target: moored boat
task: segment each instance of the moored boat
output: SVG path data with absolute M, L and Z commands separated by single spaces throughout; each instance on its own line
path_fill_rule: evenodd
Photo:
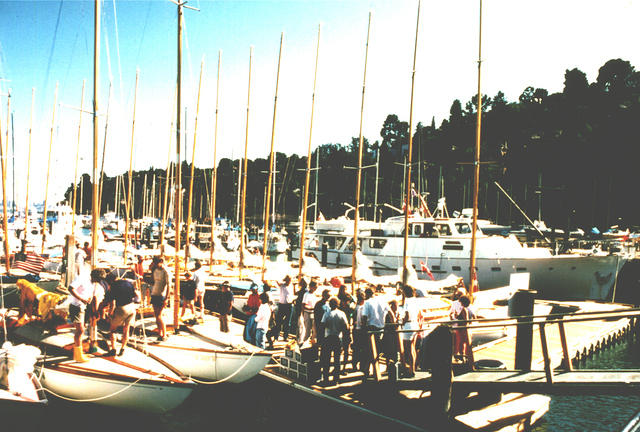
M 259 348 L 245 342 L 242 338 L 242 330 L 234 327 L 235 333 L 229 335 L 216 332 L 214 328 L 219 328 L 219 321 L 214 317 L 206 315 L 204 324 L 183 325 L 178 333 L 168 330 L 166 339 L 162 341 L 133 338 L 129 344 L 157 359 L 173 366 L 185 375 L 206 383 L 221 382 L 239 383 L 249 380 L 258 374 L 271 360 L 271 354 Z M 147 331 L 153 332 L 155 324 L 148 322 L 144 324 Z M 142 329 L 141 323 L 137 323 L 137 328 Z
M 170 366 L 162 363 L 134 349 L 126 349 L 122 356 L 110 356 L 101 351 L 95 354 L 86 354 L 88 361 L 83 363 L 72 360 L 71 352 L 73 345 L 73 331 L 69 328 L 60 329 L 55 333 L 48 333 L 40 322 L 34 321 L 14 329 L 15 335 L 40 346 L 45 353 L 45 360 L 36 366 L 36 372 L 41 378 L 42 385 L 54 395 L 79 402 L 88 402 L 131 410 L 155 413 L 162 413 L 170 411 L 182 404 L 195 388 L 195 384 Z

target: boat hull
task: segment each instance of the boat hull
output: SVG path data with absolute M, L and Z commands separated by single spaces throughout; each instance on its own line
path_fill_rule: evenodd
M 540 297 L 558 299 L 613 300 L 617 276 L 621 268 L 627 261 L 626 257 L 617 255 L 597 256 L 556 255 L 543 257 L 503 258 L 477 257 L 476 262 L 479 286 L 481 290 L 496 288 L 509 285 L 512 273 L 529 273 L 529 288 L 538 292 Z M 469 257 L 442 256 L 427 256 L 428 267 L 436 280 L 443 279 L 451 274 L 464 278 L 466 284 L 469 284 Z M 378 275 L 396 274 L 402 262 L 402 256 L 363 254 L 373 263 L 371 270 Z M 327 251 L 327 267 L 346 267 L 351 265 L 351 252 Z M 420 271 L 424 258 L 414 256 L 409 258 L 421 279 L 428 278 L 427 272 Z M 310 250 L 310 254 L 319 251 Z
M 222 350 L 213 350 L 205 348 L 187 348 L 171 344 L 171 335 L 165 344 L 149 344 L 145 349 L 152 355 L 172 365 L 187 376 L 209 382 L 218 382 L 241 383 L 254 377 L 269 363 L 271 356 L 267 354 L 258 352 L 226 352 Z
M 36 372 L 41 375 L 42 385 L 53 394 L 76 401 L 92 402 L 102 405 L 152 413 L 164 413 L 174 409 L 183 403 L 193 390 L 193 385 L 184 385 L 126 377 L 101 376 L 97 373 L 91 373 L 71 367 L 67 364 L 51 364 L 44 366 L 40 365 L 36 367 Z

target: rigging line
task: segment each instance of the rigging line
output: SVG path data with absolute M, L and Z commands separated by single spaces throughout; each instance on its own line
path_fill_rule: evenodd
M 105 42 L 105 46 L 107 59 L 107 64 L 109 81 L 112 83 L 114 80 L 113 81 L 113 76 L 111 62 L 109 39 L 108 37 L 104 37 L 102 38 Z M 103 23 L 102 28 L 106 28 L 106 23 Z
M 116 42 L 116 52 L 118 63 L 118 68 L 120 88 L 120 101 L 122 102 L 123 98 L 122 75 L 122 71 L 120 58 L 119 41 L 119 34 L 117 22 L 117 18 L 116 5 L 115 0 L 112 1 L 113 5 L 114 23 Z
M 50 72 L 50 68 L 53 55 L 55 47 L 55 44 L 57 37 L 58 30 L 60 22 L 62 8 L 64 0 L 60 0 L 56 23 L 55 27 L 54 34 L 47 64 L 45 75 L 45 79 L 43 85 L 43 91 L 47 91 L 46 90 L 48 83 Z
M 140 41 L 139 47 L 136 59 L 136 64 L 139 64 L 139 62 L 141 51 L 143 44 L 149 17 L 150 15 L 150 10 L 151 2 L 147 2 L 147 13 L 145 19 L 145 20 L 142 31 L 142 37 Z M 114 6 L 115 4 L 115 0 L 114 1 Z

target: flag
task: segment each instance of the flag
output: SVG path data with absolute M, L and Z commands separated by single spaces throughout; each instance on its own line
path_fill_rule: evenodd
M 430 280 L 435 280 L 433 275 L 431 271 L 429 269 L 425 262 L 421 261 L 420 260 L 421 270 L 424 272 L 432 279 Z M 426 257 L 425 260 L 426 262 Z
M 41 256 L 35 252 L 27 251 L 26 254 L 26 261 L 15 261 L 13 268 L 23 270 L 27 272 L 32 273 L 37 275 L 42 269 L 46 260 Z

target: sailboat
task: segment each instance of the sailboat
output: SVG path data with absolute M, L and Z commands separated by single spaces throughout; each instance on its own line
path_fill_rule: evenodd
M 272 355 L 265 351 L 244 341 L 242 337 L 243 326 L 234 322 L 230 323 L 230 333 L 223 333 L 219 331 L 219 323 L 216 317 L 211 315 L 205 315 L 204 323 L 186 324 L 180 325 L 179 332 L 171 332 L 168 327 L 166 340 L 160 341 L 150 340 L 146 337 L 148 333 L 154 333 L 155 319 L 137 321 L 135 330 L 138 336 L 130 339 L 129 345 L 147 354 L 152 358 L 172 365 L 183 374 L 205 384 L 222 382 L 239 383 L 246 381 L 254 377 L 271 361 Z

